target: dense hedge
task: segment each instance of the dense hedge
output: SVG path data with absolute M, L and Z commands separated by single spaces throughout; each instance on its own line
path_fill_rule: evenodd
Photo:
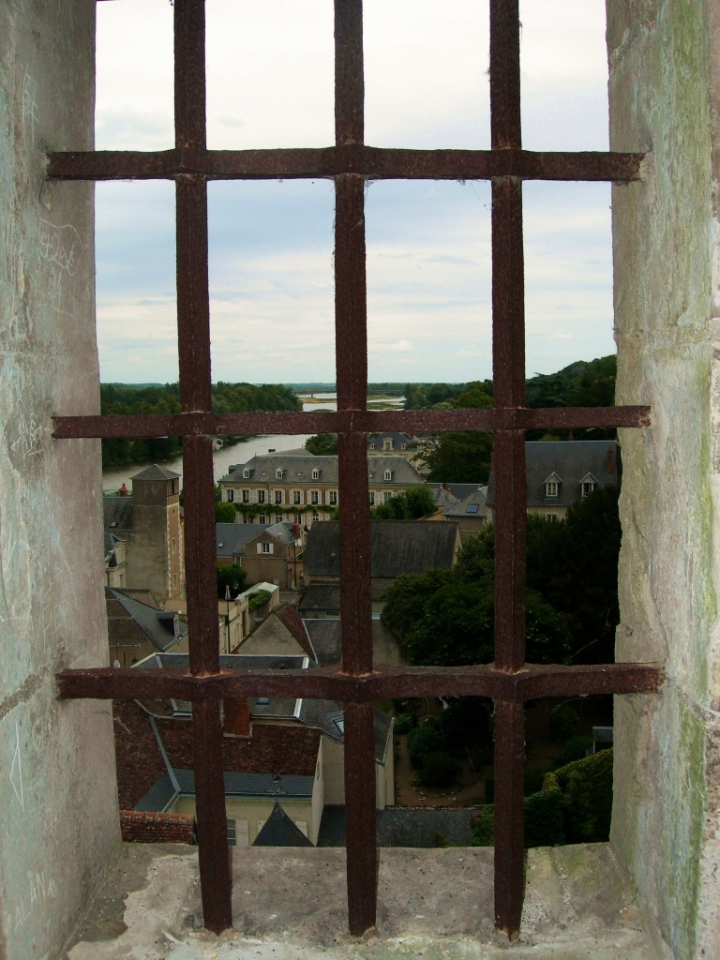
M 609 749 L 570 763 L 546 775 L 542 791 L 532 794 L 524 799 L 525 846 L 530 847 L 582 843 L 604 842 L 609 839 L 612 805 L 612 785 L 613 751 Z M 479 808 L 478 814 L 469 819 L 473 835 L 472 846 L 492 846 L 494 842 L 494 805 L 488 804 Z

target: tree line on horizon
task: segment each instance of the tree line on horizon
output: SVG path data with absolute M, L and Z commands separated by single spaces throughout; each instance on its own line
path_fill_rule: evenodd
M 296 393 L 288 387 L 280 384 L 258 385 L 220 381 L 212 386 L 212 410 L 217 413 L 235 413 L 259 411 L 301 411 L 303 406 Z M 108 415 L 176 414 L 181 412 L 179 383 L 162 385 L 101 384 L 101 414 Z M 128 463 L 147 461 L 163 461 L 179 455 L 182 450 L 182 438 L 177 436 L 158 438 L 106 438 L 102 440 L 102 468 Z M 226 438 L 234 442 L 241 437 Z

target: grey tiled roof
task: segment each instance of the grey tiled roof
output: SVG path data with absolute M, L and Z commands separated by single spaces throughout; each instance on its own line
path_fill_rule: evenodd
M 477 490 L 481 483 L 428 483 L 427 486 L 437 495 L 441 491 L 449 493 L 451 497 L 457 500 L 462 500 Z
M 615 441 L 548 441 L 526 442 L 527 486 L 527 506 L 551 506 L 566 507 L 578 501 L 581 496 L 581 483 L 589 474 L 599 487 L 618 485 L 621 469 L 619 444 Z M 547 498 L 545 494 L 545 482 L 555 473 L 559 479 L 558 497 Z M 487 505 L 494 507 L 495 476 L 491 473 L 488 488 Z
M 399 450 L 404 445 L 408 448 L 416 446 L 418 442 L 417 438 L 405 433 L 399 432 L 391 432 L 388 431 L 380 433 L 377 437 L 368 438 L 367 444 L 368 450 L 381 451 L 383 446 L 383 442 L 387 437 L 393 441 L 395 450 Z
M 269 529 L 269 524 L 216 523 L 216 556 L 221 557 L 230 557 L 243 554 L 245 543 Z
M 293 847 L 312 846 L 311 842 L 302 832 L 276 801 L 270 816 L 265 822 L 253 844 L 255 846 L 286 846 Z
M 240 796 L 249 796 L 267 798 L 282 796 L 298 798 L 312 798 L 315 776 L 289 775 L 275 777 L 271 774 L 224 772 L 225 797 Z M 195 795 L 195 779 L 193 770 L 184 770 L 175 768 L 173 772 L 183 795 Z
M 125 594 L 121 590 L 106 587 L 106 598 L 113 598 L 132 619 L 158 650 L 163 652 L 187 635 L 187 626 L 171 611 L 164 612 L 149 606 Z
M 229 474 L 220 479 L 220 483 L 243 483 L 243 470 L 247 468 L 251 472 L 247 482 L 273 483 L 278 470 L 283 471 L 283 478 L 277 482 L 290 484 L 294 481 L 301 483 L 315 483 L 320 485 L 338 485 L 338 456 L 314 456 L 306 452 L 300 453 L 292 451 L 257 456 L 243 464 L 233 465 Z M 407 486 L 421 484 L 423 480 L 418 473 L 404 457 L 389 454 L 368 456 L 368 473 L 371 484 Z M 388 481 L 384 480 L 384 474 L 386 470 L 392 471 L 392 479 Z M 319 469 L 319 479 L 312 480 L 312 469 Z
M 178 479 L 180 475 L 156 464 L 153 464 L 131 478 L 131 480 L 146 480 L 169 479 Z
M 343 712 L 342 703 L 332 701 L 303 699 L 300 720 L 308 726 L 319 729 L 329 737 L 337 742 L 344 743 L 344 733 L 338 723 L 342 724 Z M 375 762 L 383 765 L 387 764 L 388 750 L 392 749 L 392 740 L 393 718 L 378 709 L 374 709 L 374 732 Z
M 106 532 L 118 533 L 133 532 L 133 497 L 103 497 L 103 524 Z
M 371 520 L 371 573 L 374 578 L 395 578 L 404 574 L 418 574 L 430 569 L 453 566 L 458 525 L 449 522 L 433 523 L 415 521 Z M 314 523 L 309 534 L 303 558 L 304 565 L 310 576 L 340 577 L 339 523 L 331 522 Z
M 300 612 L 318 610 L 339 610 L 340 606 L 340 586 L 331 585 L 318 584 L 306 587 L 299 605 Z
M 475 491 L 465 498 L 457 503 L 451 505 L 444 510 L 444 516 L 460 518 L 484 518 L 487 513 L 487 505 L 486 501 L 487 487 L 478 487 Z
M 341 624 L 339 619 L 319 618 L 321 619 L 308 619 L 304 620 L 305 627 L 311 639 L 320 666 L 329 666 L 340 663 L 342 656 Z

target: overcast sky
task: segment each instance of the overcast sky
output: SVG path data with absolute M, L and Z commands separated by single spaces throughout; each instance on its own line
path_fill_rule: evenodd
M 210 274 L 214 380 L 269 382 L 334 381 L 332 182 L 210 183 Z M 367 189 L 370 380 L 459 382 L 490 376 L 490 191 L 488 183 L 378 182 Z M 210 148 L 327 146 L 333 142 L 333 33 L 332 0 L 207 0 L 208 128 Z M 377 146 L 489 148 L 488 0 L 365 0 L 366 142 Z M 528 376 L 613 352 L 610 185 L 528 183 L 524 186 Z M 99 343 L 102 381 L 165 382 L 177 380 L 174 274 L 174 184 L 162 181 L 97 185 L 97 279 Z M 607 77 L 604 0 L 521 0 L 524 140 L 527 149 L 607 150 Z M 122 0 L 98 4 L 97 149 L 164 149 L 172 147 L 172 8 L 167 0 Z

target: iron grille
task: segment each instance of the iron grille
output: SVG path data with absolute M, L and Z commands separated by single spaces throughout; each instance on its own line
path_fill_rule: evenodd
M 524 891 L 523 797 L 524 732 L 523 702 L 540 696 L 656 692 L 664 679 L 658 664 L 623 663 L 598 666 L 541 666 L 525 664 L 525 552 L 526 480 L 524 431 L 534 429 L 649 426 L 649 407 L 525 409 L 522 181 L 526 179 L 630 182 L 642 179 L 643 155 L 620 153 L 537 153 L 521 149 L 518 0 L 490 0 L 491 151 L 378 149 L 365 145 L 362 0 L 335 0 L 335 145 L 329 148 L 210 151 L 206 145 L 204 0 L 174 0 L 175 149 L 161 152 L 69 152 L 49 154 L 48 176 L 55 180 L 172 179 L 176 185 L 177 297 L 181 414 L 164 416 L 56 416 L 55 438 L 183 436 L 185 534 L 190 671 L 139 672 L 131 669 L 66 670 L 58 675 L 60 698 L 175 698 L 192 701 L 198 839 L 205 927 L 218 933 L 231 925 L 231 885 L 222 766 L 222 699 L 252 696 L 308 697 L 342 701 L 345 706 L 345 777 L 349 927 L 358 936 L 375 924 L 377 875 L 373 701 L 381 698 L 456 695 L 489 697 L 495 702 L 496 836 L 495 855 L 495 915 L 497 928 L 514 940 L 519 931 Z M 220 671 L 215 579 L 212 435 L 244 433 L 338 433 L 343 643 L 342 667 L 308 671 L 255 671 L 231 675 Z M 493 430 L 495 435 L 496 615 L 494 664 L 471 667 L 373 668 L 371 627 L 369 498 L 366 453 L 367 432 Z M 211 413 L 207 203 L 207 180 L 311 178 L 334 178 L 336 199 L 335 246 L 335 293 L 337 413 Z M 492 184 L 492 273 L 494 410 L 368 412 L 364 189 L 367 179 L 489 179 Z

